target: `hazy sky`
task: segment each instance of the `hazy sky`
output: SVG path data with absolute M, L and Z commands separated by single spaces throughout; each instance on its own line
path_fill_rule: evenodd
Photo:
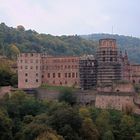
M 140 37 L 140 0 L 0 0 L 0 22 L 5 22 L 9 26 L 15 27 L 18 25 L 23 25 L 27 29 L 33 29 L 41 33 L 54 34 L 52 35 L 73 34 L 79 34 L 102 33 L 111 33 L 113 25 L 114 33 L 126 35 L 130 35 Z

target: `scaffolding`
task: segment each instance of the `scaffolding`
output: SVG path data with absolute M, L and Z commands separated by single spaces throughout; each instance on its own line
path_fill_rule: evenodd
M 88 56 L 84 56 L 80 58 L 79 65 L 80 82 L 80 86 L 83 90 L 92 89 L 95 85 L 96 87 L 97 81 L 97 62 L 94 57 L 93 55 L 86 55 Z
M 103 39 L 99 41 L 99 48 L 97 52 L 98 69 L 97 79 L 97 83 L 100 85 L 104 84 L 105 85 L 112 85 L 113 82 L 118 81 L 122 79 L 122 68 L 118 53 L 118 50 L 116 44 L 116 40 L 112 39 Z

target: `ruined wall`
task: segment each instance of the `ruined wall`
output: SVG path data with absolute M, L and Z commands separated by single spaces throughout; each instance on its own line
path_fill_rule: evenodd
M 114 82 L 122 79 L 122 73 L 121 64 L 119 59 L 117 46 L 116 44 L 116 40 L 114 39 L 101 39 L 99 42 L 99 48 L 97 52 L 98 69 L 97 81 L 98 85 L 110 85 Z
M 4 86 L 0 88 L 0 98 L 1 98 L 6 94 L 10 94 L 11 92 L 12 87 L 10 86 Z
M 19 54 L 17 62 L 18 64 L 18 88 L 36 88 L 40 86 L 42 81 L 41 77 L 42 75 L 41 67 L 42 65 L 41 58 L 41 54 L 37 53 L 22 53 L 20 54 Z
M 130 93 L 124 93 L 126 94 L 122 93 L 109 93 L 103 94 L 105 93 L 100 93 L 98 94 L 97 94 L 96 98 L 95 105 L 97 108 L 108 109 L 106 108 L 110 109 L 109 108 L 120 110 L 127 105 L 132 105 L 132 106 L 134 105 L 133 100 L 133 95 Z
M 131 82 L 135 84 L 140 84 L 140 65 L 131 65 Z
M 51 57 L 46 57 L 42 58 L 42 83 L 45 83 L 51 85 L 61 86 L 65 86 L 72 87 L 70 86 L 79 87 L 79 57 L 55 57 L 49 56 Z

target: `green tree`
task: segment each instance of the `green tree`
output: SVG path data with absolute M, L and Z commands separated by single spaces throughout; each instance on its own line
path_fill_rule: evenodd
M 76 102 L 76 97 L 73 92 L 72 89 L 68 88 L 67 89 L 63 89 L 60 94 L 59 97 L 59 101 L 62 102 L 63 101 L 71 105 L 75 104 Z
M 18 54 L 20 53 L 20 51 L 16 45 L 12 44 L 10 48 L 11 54 L 11 58 L 16 59 Z
M 101 113 L 100 112 L 96 119 L 96 124 L 101 136 L 102 136 L 105 134 L 103 133 L 109 130 L 112 130 L 112 128 L 110 124 L 110 115 L 108 111 L 104 110 L 102 110 Z
M 60 136 L 53 132 L 45 132 L 41 134 L 35 139 L 38 140 L 64 140 L 62 136 Z
M 9 85 L 13 86 L 17 85 L 17 74 L 12 71 L 11 68 L 11 64 L 12 62 L 8 60 L 0 60 L 0 67 L 1 65 L 0 70 L 0 86 L 9 86 Z
M 88 108 L 84 107 L 81 107 L 80 109 L 79 107 L 79 113 L 82 119 L 88 118 L 92 117 L 90 115 L 89 109 L 88 111 Z
M 79 130 L 81 127 L 81 122 L 82 122 L 80 117 L 78 111 L 77 111 L 74 109 L 70 107 L 66 107 L 68 108 L 64 108 L 54 111 L 53 113 L 48 119 L 48 123 L 50 127 L 51 127 L 59 133 L 57 134 L 59 134 L 63 136 L 65 140 L 79 140 Z
M 104 133 L 102 140 L 115 140 L 113 133 L 109 130 L 108 131 Z
M 134 140 L 140 140 L 140 133 L 136 133 L 133 139 Z
M 135 127 L 134 129 L 135 123 L 134 118 L 130 116 L 126 115 L 124 115 L 121 120 L 120 126 L 119 139 L 120 140 L 132 140 L 132 137 L 133 139 L 135 132 L 134 134 L 135 130 Z
M 93 121 L 89 118 L 85 118 L 82 123 L 81 134 L 81 135 L 84 140 L 99 140 L 99 133 L 96 127 L 93 123 Z
M 12 140 L 12 125 L 13 127 L 12 120 L 8 117 L 8 113 L 7 115 L 6 110 L 2 109 L 0 109 L 0 140 Z

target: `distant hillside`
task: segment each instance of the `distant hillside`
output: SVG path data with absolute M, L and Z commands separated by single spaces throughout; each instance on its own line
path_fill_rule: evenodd
M 82 35 L 81 37 L 88 40 L 97 41 L 100 39 L 105 38 L 115 38 L 117 41 L 118 46 L 122 51 L 127 50 L 128 52 L 128 53 L 130 60 L 131 61 L 135 63 L 140 63 L 140 39 L 135 37 L 126 36 L 120 35 L 102 34 L 92 34 L 90 35 Z
M 108 38 L 106 37 L 118 39 L 117 40 L 117 42 L 119 47 L 122 51 L 127 50 L 131 61 L 136 63 L 140 63 L 140 39 L 138 38 L 131 37 L 119 35 L 101 34 L 96 34 L 77 36 L 78 35 L 72 36 L 54 36 L 47 34 L 40 34 L 33 30 L 25 30 L 25 28 L 21 25 L 16 28 L 6 26 L 3 22 L 0 25 L 0 55 L 4 55 L 9 57 L 11 58 L 15 58 L 15 56 L 19 51 L 22 52 L 45 52 L 51 55 L 76 55 L 78 56 L 84 54 L 95 54 L 95 52 L 98 46 L 98 40 L 102 38 Z
M 9 27 L 7 26 L 3 23 L 1 23 L 0 26 L 0 54 L 3 54 L 9 57 L 10 55 L 10 49 L 12 44 L 16 45 L 20 52 L 47 52 L 48 54 L 55 55 L 74 55 L 89 54 L 94 54 L 97 43 L 92 41 L 89 41 L 78 36 L 63 36 L 57 37 L 59 36 L 54 36 L 47 34 L 40 34 L 35 31 L 31 30 L 25 30 L 23 26 L 19 26 L 16 28 Z

